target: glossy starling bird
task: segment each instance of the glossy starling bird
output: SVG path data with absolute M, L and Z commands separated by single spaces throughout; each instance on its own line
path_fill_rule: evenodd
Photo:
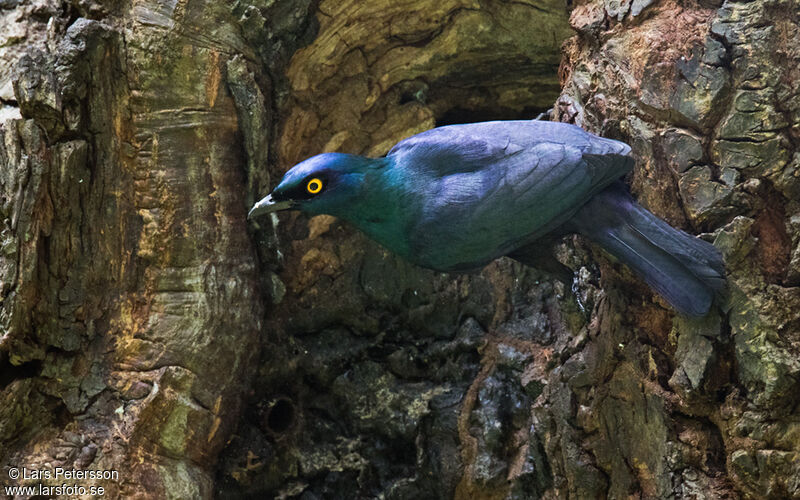
M 438 127 L 398 142 L 384 158 L 372 158 L 336 153 L 319 154 L 300 163 L 288 171 L 273 192 L 253 206 L 248 217 L 285 209 L 297 209 L 310 214 L 328 214 L 344 219 L 393 252 L 422 267 L 449 272 L 467 271 L 479 268 L 504 255 L 533 266 L 553 270 L 559 267 L 548 253 L 547 239 L 572 232 L 588 237 L 626 265 L 685 316 L 703 316 L 725 287 L 724 265 L 720 254 L 711 244 L 670 226 L 636 203 L 618 179 L 634 167 L 628 144 L 595 136 L 574 125 L 545 121 L 495 121 Z

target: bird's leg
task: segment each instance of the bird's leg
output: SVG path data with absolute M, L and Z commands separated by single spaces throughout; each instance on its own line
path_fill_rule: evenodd
M 548 274 L 565 284 L 567 289 L 571 289 L 573 280 L 573 271 L 556 259 L 552 252 L 553 240 L 549 239 L 545 240 L 540 240 L 509 253 L 508 256 L 528 266 L 535 268 Z
M 555 108 L 551 108 L 546 111 L 539 114 L 534 120 L 543 120 L 548 121 L 552 120 L 552 116 Z

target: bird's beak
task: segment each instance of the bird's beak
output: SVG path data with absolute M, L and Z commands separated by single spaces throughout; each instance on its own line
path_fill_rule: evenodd
M 251 219 L 256 216 L 274 212 L 276 211 L 288 209 L 293 207 L 293 201 L 274 201 L 271 194 L 262 199 L 253 206 L 249 212 L 247 218 Z

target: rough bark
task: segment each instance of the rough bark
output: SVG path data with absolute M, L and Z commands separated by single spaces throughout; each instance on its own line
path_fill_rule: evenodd
M 361 498 L 568 498 L 800 497 L 797 427 L 800 312 L 800 185 L 797 2 L 586 1 L 570 7 L 571 37 L 562 2 L 443 0 L 439 2 L 278 1 L 244 2 L 21 3 L 0 1 L 0 181 L 3 228 L 0 239 L 0 465 L 118 469 L 121 481 L 104 483 L 115 496 Z M 731 280 L 730 306 L 699 322 L 682 319 L 603 252 L 572 236 L 558 244 L 559 258 L 576 272 L 573 290 L 504 258 L 475 275 L 452 276 L 414 268 L 334 219 L 287 214 L 246 227 L 245 207 L 293 163 L 322 150 L 381 155 L 396 141 L 440 123 L 531 117 L 555 103 L 554 117 L 632 144 L 638 163 L 629 181 L 641 202 L 676 226 L 703 233 L 724 252 Z
M 588 2 L 575 8 L 570 21 L 579 34 L 568 43 L 562 68 L 565 84 L 563 103 L 573 102 L 577 120 L 596 132 L 620 135 L 633 146 L 638 166 L 630 181 L 640 200 L 672 223 L 696 232 L 707 231 L 725 256 L 730 280 L 730 311 L 701 325 L 675 321 L 659 330 L 650 325 L 614 335 L 622 347 L 621 359 L 601 363 L 601 367 L 590 369 L 592 386 L 605 379 L 605 398 L 575 393 L 575 401 L 593 416 L 581 423 L 582 434 L 594 434 L 588 447 L 598 468 L 608 476 L 608 494 L 621 495 L 640 490 L 644 496 L 685 496 L 697 491 L 709 496 L 725 494 L 756 498 L 800 498 L 800 471 L 797 439 L 800 314 L 798 204 L 800 180 L 797 173 L 800 132 L 798 2 L 764 0 L 750 3 Z M 567 427 L 556 414 L 547 441 L 561 440 Z M 570 461 L 565 454 L 553 461 L 566 469 Z M 608 397 L 619 399 L 606 411 L 602 410 Z M 632 316 L 646 318 L 655 313 L 642 313 Z
M 1 88 L 13 83 L 13 97 L 4 91 L 0 151 L 3 233 L 0 279 L 2 283 L 0 342 L 0 462 L 4 467 L 102 469 L 119 471 L 118 481 L 76 481 L 80 486 L 102 485 L 112 497 L 212 497 L 213 466 L 237 421 L 243 392 L 255 358 L 262 317 L 253 247 L 246 229 L 245 163 L 234 100 L 224 81 L 228 61 L 255 56 L 238 31 L 238 20 L 229 7 L 214 3 L 168 4 L 156 1 L 125 4 L 2 2 L 3 29 L 22 33 L 2 47 Z

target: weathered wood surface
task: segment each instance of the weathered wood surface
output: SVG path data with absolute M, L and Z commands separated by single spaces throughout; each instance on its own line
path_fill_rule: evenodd
M 236 426 L 244 390 L 255 363 L 262 308 L 257 285 L 255 253 L 246 229 L 245 163 L 234 102 L 223 78 L 232 55 L 249 49 L 230 23 L 214 23 L 219 16 L 233 19 L 227 8 L 211 3 L 177 4 L 141 2 L 109 12 L 99 5 L 19 4 L 2 14 L 28 35 L 4 51 L 20 57 L 14 81 L 16 101 L 23 118 L 3 122 L 0 155 L 3 194 L 2 323 L 0 338 L 3 379 L 0 412 L 0 447 L 3 465 L 45 469 L 57 466 L 118 470 L 120 480 L 103 483 L 112 497 L 211 497 L 215 459 Z

